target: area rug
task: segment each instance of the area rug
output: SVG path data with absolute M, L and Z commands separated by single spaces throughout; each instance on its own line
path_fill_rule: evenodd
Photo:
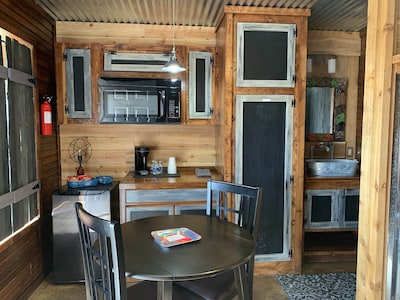
M 305 299 L 310 300 L 314 299 L 323 300 L 351 300 L 355 299 L 356 291 L 356 273 L 343 272 L 341 273 L 309 274 L 300 274 L 276 275 L 276 277 L 289 298 L 291 300 Z

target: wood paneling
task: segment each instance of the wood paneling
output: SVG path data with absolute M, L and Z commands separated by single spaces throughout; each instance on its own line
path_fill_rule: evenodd
M 390 190 L 391 149 L 393 133 L 394 96 L 392 68 L 394 29 L 394 22 L 395 0 L 368 0 L 368 22 L 366 46 L 364 106 L 361 173 L 360 182 L 360 198 L 357 269 L 357 299 L 385 299 L 386 256 L 387 252 L 386 244 L 388 233 L 388 229 Z
M 68 175 L 76 175 L 77 164 L 69 158 L 68 149 L 71 142 L 75 137 L 86 136 L 91 145 L 92 155 L 89 161 L 83 165 L 86 174 L 96 176 L 100 174 L 113 176 L 117 178 L 123 178 L 134 166 L 134 146 L 146 146 L 150 148 L 148 160 L 149 164 L 154 160 L 161 160 L 166 168 L 169 156 L 176 157 L 177 167 L 216 166 L 215 128 L 211 125 L 138 125 L 105 124 L 99 125 L 65 124 L 60 126 L 60 155 L 62 184 L 64 184 Z
M 316 32 L 310 30 L 308 38 L 308 47 L 307 52 L 313 60 L 313 69 L 311 73 L 307 73 L 307 78 L 318 77 L 345 78 L 348 80 L 348 84 L 346 104 L 346 122 L 345 135 L 346 147 L 353 148 L 352 156 L 346 158 L 355 158 L 357 146 L 356 147 L 357 124 L 357 114 L 360 113 L 358 105 L 359 79 L 359 68 L 361 51 L 361 40 L 359 32 L 350 33 L 326 31 Z M 336 72 L 333 74 L 327 74 L 327 64 L 326 62 L 328 55 L 336 55 Z
M 172 26 L 162 25 L 125 24 L 70 22 L 57 22 L 57 42 L 74 43 L 81 43 L 83 40 L 90 43 L 109 43 L 136 44 L 152 46 L 172 45 Z M 175 26 L 175 27 L 175 45 L 212 47 L 215 46 L 215 27 Z
M 361 50 L 361 42 L 360 37 L 358 32 L 346 32 L 324 31 L 310 31 L 308 35 L 307 47 L 308 49 L 308 54 L 324 54 L 344 56 L 360 56 Z
M 37 79 L 37 87 L 34 98 L 37 118 L 36 129 L 38 136 L 37 148 L 38 152 L 38 174 L 42 188 L 40 192 L 40 219 L 19 233 L 0 247 L 0 295 L 2 299 L 18 299 L 26 295 L 39 284 L 39 281 L 51 270 L 51 252 L 52 248 L 51 239 L 51 200 L 52 191 L 58 188 L 59 175 L 56 127 L 53 126 L 53 136 L 40 136 L 39 103 L 39 95 L 55 95 L 54 62 L 54 55 L 53 44 L 55 22 L 31 0 L 18 1 L 0 0 L 0 27 L 25 40 L 34 46 L 33 52 L 34 74 Z M 53 114 L 56 114 L 56 106 L 53 102 Z

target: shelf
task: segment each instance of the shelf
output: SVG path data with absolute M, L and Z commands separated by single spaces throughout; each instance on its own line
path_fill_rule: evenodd
M 359 228 L 304 228 L 304 232 L 352 232 L 357 233 L 358 229 Z
M 312 177 L 307 175 L 305 176 L 304 187 L 306 189 L 359 189 L 360 183 L 360 176 L 350 177 Z
M 304 235 L 304 246 L 303 257 L 305 261 L 332 261 L 343 260 L 352 261 L 356 260 L 357 254 L 357 232 L 353 230 L 354 231 L 326 232 L 306 232 Z

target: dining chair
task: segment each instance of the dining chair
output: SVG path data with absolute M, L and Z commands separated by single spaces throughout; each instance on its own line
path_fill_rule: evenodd
M 127 288 L 125 273 L 125 268 L 122 237 L 120 224 L 118 222 L 105 220 L 88 213 L 78 201 L 75 205 L 78 223 L 81 246 L 83 258 L 86 290 L 86 296 L 88 300 L 107 299 L 123 300 L 128 299 L 157 299 L 157 283 L 149 281 L 141 281 L 132 285 Z M 196 295 L 185 289 L 178 287 L 173 287 L 173 300 L 201 299 Z
M 253 236 L 254 248 L 256 247 L 256 243 L 259 213 L 262 196 L 262 187 L 256 187 L 240 184 L 211 180 L 207 181 L 207 194 L 206 215 L 213 216 L 231 222 L 235 223 L 239 226 L 248 229 Z M 175 282 L 174 286 L 181 286 L 207 300 L 221 300 L 232 299 L 238 294 L 235 282 L 234 271 L 230 270 L 221 274 L 211 277 L 196 280 Z M 245 277 L 249 290 L 249 299 L 252 299 L 253 276 L 254 270 L 254 254 L 249 261 L 245 264 Z

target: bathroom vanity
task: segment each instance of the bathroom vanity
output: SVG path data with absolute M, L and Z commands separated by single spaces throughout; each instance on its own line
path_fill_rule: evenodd
M 359 176 L 347 177 L 312 177 L 306 175 L 305 180 L 304 217 L 304 249 L 303 256 L 305 260 L 329 260 L 342 259 L 351 260 L 356 259 L 357 233 L 358 221 L 359 195 Z

